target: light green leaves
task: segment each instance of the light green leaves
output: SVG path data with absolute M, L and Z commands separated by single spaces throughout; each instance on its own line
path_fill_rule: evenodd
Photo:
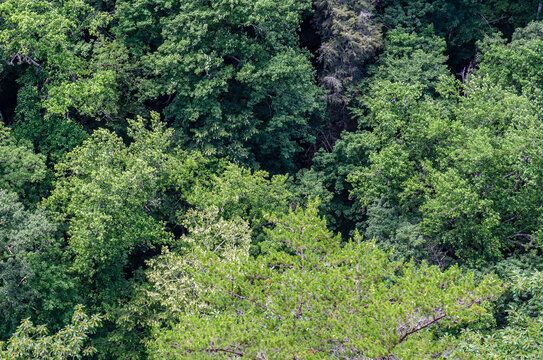
M 392 80 L 379 80 L 380 72 L 376 72 L 370 93 L 360 101 L 365 105 L 353 111 L 361 118 L 360 137 L 366 140 L 367 158 L 360 161 L 370 163 L 349 174 L 348 180 L 353 186 L 351 194 L 356 197 L 362 206 L 368 206 L 384 197 L 391 202 L 390 206 L 419 219 L 421 232 L 429 244 L 437 244 L 444 257 L 447 253 L 475 266 L 482 266 L 488 261 L 498 260 L 516 251 L 522 252 L 535 246 L 542 217 L 538 189 L 543 184 L 542 169 L 539 163 L 542 136 L 538 103 L 530 99 L 536 90 L 527 93 L 519 81 L 528 84 L 530 89 L 538 89 L 536 77 L 523 70 L 511 74 L 515 79 L 502 76 L 496 79 L 494 69 L 509 71 L 516 66 L 502 66 L 505 59 L 514 60 L 512 47 L 498 42 L 487 47 L 479 70 L 463 85 L 441 75 L 437 85 L 434 80 L 418 78 L 406 70 L 404 78 L 389 71 L 396 71 L 396 66 L 388 68 L 397 53 L 409 63 L 425 44 L 410 35 L 392 32 L 393 37 L 406 37 L 404 47 L 391 42 L 388 56 L 380 62 L 385 77 Z M 529 48 L 539 40 L 529 39 L 524 42 L 516 40 L 521 49 L 519 56 L 530 52 Z M 430 97 L 428 84 L 440 92 Z
M 71 323 L 53 335 L 49 335 L 45 326 L 41 325 L 36 326 L 28 319 L 23 320 L 17 330 L 6 344 L 0 342 L 0 359 L 5 360 L 15 360 L 38 359 L 50 360 L 67 359 L 81 359 L 90 355 L 96 352 L 96 348 L 84 346 L 90 336 L 101 324 L 101 318 L 97 315 L 89 316 L 83 312 L 82 306 L 78 306 L 72 318 Z
M 461 345 L 455 354 L 462 359 L 493 359 L 514 360 L 519 359 L 523 360 L 536 359 L 543 356 L 543 320 L 542 316 L 543 306 L 542 296 L 543 284 L 543 275 L 540 271 L 530 275 L 516 273 L 513 277 L 511 283 L 511 291 L 515 302 L 508 315 L 508 325 L 502 329 L 487 334 L 468 330 L 463 333 Z
M 0 26 L 0 50 L 9 60 L 9 64 L 20 66 L 28 63 L 29 70 L 42 93 L 42 105 L 47 111 L 46 116 L 56 115 L 69 117 L 69 113 L 75 109 L 77 114 L 91 117 L 109 115 L 115 112 L 115 95 L 112 89 L 115 88 L 115 73 L 107 69 L 91 69 L 88 60 L 91 56 L 94 42 L 104 41 L 100 30 L 110 22 L 110 14 L 97 11 L 84 0 L 69 0 L 60 2 L 51 0 L 15 0 L 7 0 L 0 3 L 0 11 L 3 21 Z
M 120 270 L 125 263 L 129 253 L 138 246 L 153 247 L 169 239 L 171 235 L 165 229 L 165 222 L 159 218 L 155 219 L 153 215 L 159 211 L 163 201 L 164 191 L 171 189 L 181 190 L 188 178 L 195 160 L 180 153 L 177 157 L 171 148 L 172 130 L 165 128 L 158 118 L 158 114 L 153 114 L 150 130 L 146 128 L 141 118 L 130 122 L 129 134 L 134 141 L 127 147 L 120 138 L 107 130 L 98 130 L 79 147 L 73 151 L 56 167 L 58 176 L 57 185 L 53 193 L 45 202 L 45 206 L 53 211 L 57 219 L 62 221 L 69 220 L 70 247 L 76 254 L 76 267 L 83 275 L 91 277 L 97 272 L 103 277 L 115 276 L 115 272 Z
M 159 294 L 171 294 L 167 299 L 175 302 L 177 294 L 191 295 L 193 305 L 180 315 L 179 322 L 171 327 L 156 327 L 156 340 L 149 344 L 154 359 L 169 357 L 199 359 L 225 358 L 229 357 L 283 359 L 287 358 L 322 359 L 333 357 L 378 357 L 418 358 L 439 354 L 453 344 L 434 337 L 433 330 L 437 328 L 446 329 L 458 322 L 469 323 L 485 312 L 483 304 L 500 290 L 496 278 L 488 277 L 480 284 L 456 267 L 444 272 L 424 264 L 418 268 L 413 262 L 393 261 L 390 254 L 379 250 L 372 242 L 362 242 L 359 236 L 345 245 L 326 228 L 326 222 L 318 216 L 317 202 L 310 201 L 307 209 L 298 208 L 287 215 L 269 217 L 276 227 L 269 231 L 271 240 L 266 246 L 264 255 L 254 259 L 218 255 L 210 250 L 199 252 L 198 261 L 175 258 L 168 254 L 158 259 L 153 271 L 153 277 L 174 290 L 164 291 L 164 287 L 157 288 Z M 172 271 L 182 265 L 182 275 L 172 276 Z M 190 279 L 188 288 L 184 279 Z

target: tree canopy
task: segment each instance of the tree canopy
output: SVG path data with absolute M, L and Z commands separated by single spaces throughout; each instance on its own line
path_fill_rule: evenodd
M 542 327 L 543 123 L 543 0 L 34 0 L 0 0 L 0 359 L 72 359 L 109 360 L 190 359 L 309 360 L 540 359 Z

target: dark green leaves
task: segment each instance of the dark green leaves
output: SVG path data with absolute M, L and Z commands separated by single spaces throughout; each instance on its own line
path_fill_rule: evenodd
M 139 14 L 121 4 L 120 8 L 134 21 L 140 21 L 141 15 L 150 22 L 157 22 L 162 29 L 155 52 L 153 44 L 140 44 L 147 54 L 144 59 L 149 74 L 142 83 L 143 95 L 147 100 L 163 96 L 168 97 L 165 113 L 181 131 L 185 143 L 198 149 L 205 155 L 225 156 L 252 165 L 260 164 L 269 170 L 277 171 L 292 170 L 294 163 L 293 159 L 300 150 L 299 143 L 311 142 L 316 132 L 314 127 L 319 125 L 319 92 L 307 54 L 299 49 L 296 35 L 302 15 L 311 6 L 309 1 L 215 1 L 211 3 L 193 0 L 181 3 L 168 3 L 158 2 L 154 5 L 140 2 L 136 4 Z M 137 30 L 129 26 L 127 20 L 123 20 L 121 30 L 132 36 Z

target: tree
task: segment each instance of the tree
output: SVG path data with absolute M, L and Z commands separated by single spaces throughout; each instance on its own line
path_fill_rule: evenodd
M 188 193 L 187 201 L 191 204 L 192 208 L 177 213 L 177 222 L 190 236 L 184 235 L 164 246 L 159 260 L 153 258 L 147 261 L 149 268 L 135 284 L 133 294 L 128 302 L 113 315 L 117 328 L 111 337 L 123 345 L 123 351 L 118 353 L 127 358 L 138 358 L 145 349 L 144 345 L 151 340 L 151 328 L 157 324 L 175 322 L 186 307 L 195 303 L 177 292 L 179 285 L 176 281 L 184 277 L 187 267 L 190 263 L 198 260 L 191 256 L 191 250 L 204 248 L 224 255 L 225 266 L 229 266 L 229 254 L 247 251 L 256 256 L 261 252 L 260 245 L 268 239 L 265 229 L 267 222 L 262 213 L 283 214 L 288 208 L 289 193 L 286 188 L 286 176 L 275 176 L 269 179 L 268 174 L 262 171 L 253 172 L 228 163 L 220 165 L 212 172 L 199 176 L 195 185 Z M 183 262 L 177 262 L 181 257 Z M 188 284 L 192 283 L 187 277 Z
M 26 141 L 19 141 L 12 136 L 9 128 L 0 123 L 0 189 L 3 189 L 15 192 L 28 202 L 36 202 L 37 192 L 34 187 L 44 178 L 46 173 L 45 160 L 44 156 L 40 154 L 35 154 L 30 144 Z
M 533 22 L 524 28 L 520 28 L 516 30 L 510 43 L 506 44 L 504 40 L 499 38 L 487 38 L 478 45 L 481 47 L 478 59 L 479 66 L 476 73 L 481 77 L 487 77 L 491 83 L 498 85 L 515 93 L 525 95 L 534 101 L 539 105 L 543 104 L 543 84 L 542 80 L 543 68 L 537 60 L 543 52 L 543 22 Z
M 435 95 L 435 88 L 441 76 L 447 76 L 446 58 L 443 54 L 445 47 L 444 41 L 434 35 L 431 26 L 421 34 L 412 33 L 402 29 L 390 30 L 384 40 L 383 52 L 373 65 L 368 66 L 368 72 L 373 75 L 362 82 L 351 93 L 355 95 L 350 113 L 358 120 L 360 129 L 370 129 L 376 125 L 373 112 L 368 109 L 380 103 L 379 99 L 384 95 L 382 91 L 400 84 L 407 84 L 411 86 L 420 86 L 420 91 L 428 95 Z M 318 195 L 323 201 L 322 210 L 333 229 L 347 235 L 357 228 L 361 232 L 365 231 L 365 211 L 350 195 L 353 186 L 346 180 L 350 174 L 359 172 L 368 165 L 368 156 L 376 140 L 369 138 L 369 132 L 344 132 L 342 136 L 328 152 L 323 149 L 316 153 L 310 170 L 301 170 L 298 174 L 298 191 L 303 195 Z
M 364 219 L 361 213 L 359 204 L 350 197 L 351 185 L 346 180 L 349 174 L 357 171 L 365 166 L 366 150 L 365 139 L 356 133 L 343 132 L 341 139 L 336 142 L 332 152 L 327 152 L 321 149 L 315 155 L 311 169 L 303 169 L 298 172 L 296 185 L 294 189 L 299 198 L 303 199 L 308 196 L 318 197 L 322 200 L 321 210 L 326 217 L 331 229 L 335 231 L 339 231 L 346 236 L 351 236 L 357 224 L 361 223 Z
M 293 200 L 293 196 L 288 188 L 288 175 L 277 175 L 270 177 L 266 171 L 252 171 L 230 163 L 225 165 L 224 169 L 220 169 L 211 174 L 207 182 L 205 178 L 198 181 L 187 196 L 187 201 L 194 208 L 203 211 L 212 207 L 217 209 L 222 219 L 229 220 L 239 218 L 247 221 L 251 228 L 253 239 L 253 253 L 258 251 L 258 244 L 266 238 L 264 225 L 268 222 L 263 215 L 266 213 L 281 214 L 285 212 Z M 181 218 L 186 217 L 181 214 Z
M 535 161 L 540 136 L 537 111 L 528 99 L 488 84 L 484 79 L 470 81 L 470 88 L 465 90 L 466 96 L 456 95 L 459 103 L 437 102 L 421 97 L 420 86 L 389 86 L 382 89 L 372 111 L 375 116 L 374 130 L 365 134 L 368 140 L 370 166 L 349 176 L 354 188 L 352 194 L 359 198 L 365 207 L 385 194 L 395 205 L 422 215 L 422 230 L 429 239 L 435 239 L 464 260 L 499 259 L 517 247 L 521 250 L 533 246 L 539 220 L 536 189 L 540 180 L 540 165 Z M 454 87 L 448 91 L 455 93 Z
M 55 230 L 55 225 L 50 222 L 42 210 L 31 211 L 25 210 L 23 205 L 19 201 L 18 196 L 14 193 L 0 189 L 0 296 L 3 300 L 0 306 L 0 336 L 10 334 L 22 318 L 31 314 L 28 304 L 33 304 L 40 297 L 39 288 L 34 287 L 35 270 L 33 266 L 33 253 L 39 251 L 50 241 Z
M 17 330 L 7 342 L 7 344 L 0 343 L 0 359 L 11 360 L 42 359 L 52 360 L 69 359 L 80 359 L 84 356 L 92 355 L 96 350 L 92 347 L 86 347 L 85 345 L 91 333 L 100 326 L 101 320 L 97 314 L 90 317 L 84 313 L 82 307 L 78 306 L 73 316 L 70 324 L 53 335 L 49 335 L 45 326 L 35 326 L 27 319 L 23 320 Z
M 373 18 L 375 1 L 359 0 L 349 2 L 333 0 L 317 0 L 313 2 L 317 10 L 315 19 L 322 43 L 319 50 L 319 60 L 322 65 L 321 82 L 328 91 L 327 101 L 331 104 L 338 106 L 344 106 L 348 103 L 347 92 L 351 86 L 356 85 L 361 78 L 364 63 L 373 57 L 380 46 L 381 35 L 380 26 Z
M 543 332 L 542 305 L 543 275 L 540 271 L 530 275 L 518 273 L 513 276 L 510 289 L 514 298 L 514 306 L 509 310 L 508 325 L 502 329 L 496 330 L 486 333 L 468 330 L 464 332 L 461 345 L 455 355 L 463 359 L 502 359 L 506 360 L 521 359 L 533 359 L 543 356 Z
M 36 87 L 41 97 L 38 106 L 45 108 L 48 115 L 68 116 L 75 109 L 75 115 L 96 116 L 108 116 L 115 112 L 115 72 L 105 67 L 93 69 L 89 66 L 88 59 L 94 43 L 104 40 L 99 29 L 107 25 L 110 16 L 105 12 L 95 11 L 89 4 L 82 0 L 57 1 L 7 0 L 0 3 L 0 11 L 2 18 L 0 25 L 0 49 L 11 65 L 23 65 L 28 68 L 23 76 L 25 87 Z
M 412 259 L 417 263 L 427 260 L 443 268 L 450 264 L 450 260 L 440 252 L 434 252 L 435 243 L 425 237 L 421 231 L 420 218 L 403 212 L 400 207 L 391 205 L 385 195 L 371 204 L 367 206 L 364 237 L 368 239 L 373 239 L 382 249 L 390 251 L 392 249 L 397 256 Z
M 430 97 L 422 83 L 415 81 L 411 83 L 384 81 L 374 82 L 369 97 L 361 101 L 365 106 L 353 111 L 360 115 L 362 129 L 359 136 L 365 139 L 368 166 L 350 174 L 348 180 L 354 186 L 351 194 L 360 200 L 361 206 L 366 207 L 385 196 L 391 206 L 419 218 L 422 233 L 430 243 L 438 244 L 445 255 L 483 267 L 488 261 L 499 260 L 517 251 L 522 252 L 536 245 L 540 217 L 537 192 L 541 179 L 538 150 L 541 136 L 538 105 L 530 97 L 536 90 L 524 91 L 495 80 L 484 61 L 502 52 L 500 45 L 487 46 L 481 67 L 464 85 L 444 76 L 436 86 L 437 96 Z M 518 79 L 525 79 L 526 72 L 518 71 Z M 497 65 L 493 72 L 503 71 Z M 538 89 L 536 84 L 529 89 Z
M 362 242 L 359 236 L 342 247 L 340 238 L 326 229 L 326 222 L 318 216 L 317 202 L 310 201 L 306 210 L 300 207 L 284 216 L 270 218 L 276 227 L 269 231 L 271 239 L 263 256 L 253 259 L 240 246 L 234 256 L 202 249 L 189 253 L 197 259 L 191 260 L 166 254 L 154 268 L 159 285 L 167 285 L 170 278 L 180 286 L 167 286 L 170 301 L 190 298 L 196 305 L 186 306 L 176 326 L 156 328 L 155 339 L 149 344 L 152 358 L 186 358 L 197 359 L 226 358 L 302 358 L 313 359 L 334 357 L 415 358 L 439 354 L 451 344 L 440 340 L 432 330 L 437 327 L 446 328 L 457 322 L 468 323 L 484 310 L 484 303 L 500 290 L 495 278 L 488 277 L 477 285 L 472 274 L 463 274 L 457 266 L 443 272 L 426 264 L 416 268 L 413 262 L 393 261 L 390 254 L 380 250 L 371 242 Z M 178 264 L 185 264 L 180 276 L 169 271 L 180 268 Z M 157 291 L 163 291 L 164 287 L 154 286 Z
M 434 27 L 431 25 L 417 32 L 411 32 L 400 27 L 388 31 L 384 41 L 383 52 L 369 68 L 368 73 L 373 76 L 362 84 L 375 88 L 379 86 L 379 81 L 390 81 L 394 83 L 403 83 L 407 84 L 420 83 L 430 95 L 435 95 L 435 87 L 441 77 L 451 75 L 446 65 L 448 58 L 445 54 L 446 42 L 434 34 Z M 362 88 L 358 91 L 362 94 Z
M 385 0 L 377 2 L 376 11 L 376 21 L 383 23 L 384 28 L 391 30 L 402 27 L 420 32 L 429 25 L 433 25 L 437 35 L 447 41 L 447 52 L 450 57 L 449 63 L 454 71 L 460 71 L 459 75 L 471 71 L 474 65 L 474 57 L 476 53 L 476 42 L 481 40 L 487 35 L 499 32 L 504 33 L 506 37 L 510 37 L 517 28 L 526 26 L 530 22 L 541 18 L 541 7 L 542 3 L 538 0 L 532 0 L 519 2 L 502 0 L 433 0 L 429 1 L 415 0 Z
M 212 206 L 204 210 L 190 211 L 184 223 L 189 233 L 180 239 L 183 246 L 175 249 L 164 248 L 161 255 L 148 261 L 149 268 L 146 272 L 147 281 L 140 289 L 139 298 L 135 297 L 130 310 L 130 318 L 137 314 L 147 324 L 151 327 L 159 324 L 163 326 L 173 323 L 178 323 L 180 318 L 186 313 L 205 306 L 200 300 L 200 293 L 207 291 L 191 273 L 195 266 L 206 266 L 203 257 L 208 251 L 218 256 L 222 266 L 226 268 L 232 265 L 231 261 L 240 258 L 247 259 L 251 241 L 251 228 L 247 222 L 238 217 L 228 220 L 221 219 L 218 207 Z M 153 341 L 149 337 L 146 342 Z
M 147 75 L 142 81 L 142 98 L 152 100 L 163 97 L 168 105 L 163 113 L 179 129 L 185 143 L 208 156 L 227 156 L 232 160 L 255 166 L 259 164 L 267 170 L 278 172 L 294 169 L 296 155 L 301 151 L 300 143 L 311 142 L 320 124 L 320 92 L 307 54 L 299 48 L 297 32 L 302 14 L 310 10 L 310 0 L 294 1 L 244 0 L 234 3 L 227 1 L 209 2 L 193 0 L 180 3 L 165 3 L 161 1 L 119 1 L 117 6 L 120 25 L 116 31 L 134 44 L 133 51 L 143 52 L 143 62 L 147 69 Z
M 485 34 L 496 31 L 489 22 L 497 19 L 493 16 L 485 13 L 480 0 L 433 0 L 429 1 L 417 0 L 413 1 L 401 0 L 386 0 L 378 2 L 376 19 L 383 23 L 386 28 L 393 29 L 400 27 L 421 33 L 429 24 L 434 26 L 436 34 L 447 41 L 448 47 L 448 52 L 451 56 L 450 63 L 454 69 L 461 70 L 475 56 L 475 42 L 482 39 Z
M 543 3 L 539 0 L 531 0 L 520 2 L 513 2 L 501 0 L 483 0 L 481 3 L 485 22 L 497 27 L 508 37 L 517 29 L 526 26 L 530 21 L 541 20 L 541 13 Z
M 67 258 L 68 268 L 76 285 L 76 293 L 92 311 L 104 314 L 106 332 L 100 338 L 100 353 L 116 356 L 129 351 L 131 340 L 130 333 L 117 345 L 116 318 L 123 302 L 131 298 L 140 266 L 164 244 L 174 242 L 174 231 L 180 231 L 176 227 L 177 212 L 188 205 L 185 200 L 192 185 L 198 177 L 199 167 L 203 162 L 202 155 L 187 153 L 174 146 L 173 129 L 167 129 L 154 112 L 149 123 L 140 117 L 129 121 L 128 135 L 131 140 L 128 146 L 119 136 L 105 129 L 96 130 L 93 135 L 68 154 L 56 165 L 57 177 L 56 185 L 50 196 L 43 201 L 43 205 L 59 223 L 67 240 L 63 252 Z
M 171 239 L 171 234 L 165 228 L 170 217 L 175 217 L 176 208 L 164 206 L 166 192 L 178 192 L 178 199 L 192 180 L 198 161 L 198 156 L 186 154 L 172 147 L 173 130 L 164 128 L 157 114 L 153 113 L 149 130 L 141 118 L 130 121 L 129 134 L 133 141 L 127 147 L 118 136 L 106 130 L 98 130 L 80 146 L 68 154 L 63 161 L 56 166 L 57 174 L 56 186 L 50 197 L 44 201 L 45 207 L 52 211 L 55 218 L 62 222 L 67 222 L 70 248 L 75 254 L 75 268 L 87 280 L 97 284 L 99 291 L 117 297 L 124 282 L 119 276 L 127 264 L 129 255 L 138 249 L 145 251 Z
M 135 330 L 120 341 L 116 334 L 125 330 L 122 324 L 123 302 L 131 300 L 140 278 L 139 269 L 146 260 L 160 252 L 161 245 L 176 248 L 185 246 L 182 236 L 187 230 L 183 222 L 191 218 L 189 210 L 215 208 L 219 217 L 226 220 L 241 218 L 255 229 L 255 245 L 262 241 L 263 211 L 282 212 L 288 205 L 290 195 L 286 189 L 287 176 L 276 176 L 270 179 L 266 172 L 243 169 L 225 161 L 206 157 L 198 153 L 181 150 L 176 144 L 175 132 L 160 121 L 158 113 L 153 113 L 149 123 L 142 118 L 128 121 L 128 144 L 112 132 L 100 129 L 67 155 L 56 165 L 57 177 L 55 188 L 43 204 L 64 231 L 68 242 L 63 251 L 71 257 L 68 263 L 78 286 L 78 291 L 92 311 L 103 313 L 108 325 L 108 343 L 103 345 L 102 352 L 128 353 L 135 349 L 131 346 L 139 341 L 132 338 L 139 335 Z M 143 322 L 134 326 L 148 326 Z M 116 345 L 117 340 L 123 345 Z

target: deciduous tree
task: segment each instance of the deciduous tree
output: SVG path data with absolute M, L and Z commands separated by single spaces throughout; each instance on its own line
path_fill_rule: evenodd
M 80 359 L 84 356 L 91 355 L 96 352 L 96 348 L 85 346 L 89 336 L 100 326 L 101 320 L 98 315 L 89 316 L 83 312 L 82 307 L 78 306 L 72 318 L 71 323 L 53 335 L 48 335 L 47 327 L 39 325 L 37 326 L 27 319 L 23 320 L 17 330 L 6 344 L 0 343 L 0 359 L 7 360 L 43 359 L 48 360 L 73 359 Z

